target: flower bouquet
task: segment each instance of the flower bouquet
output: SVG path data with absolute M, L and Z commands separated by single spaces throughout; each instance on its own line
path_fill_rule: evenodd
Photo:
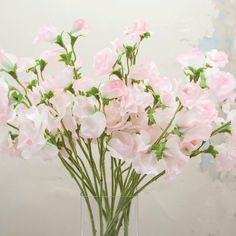
M 43 53 L 36 59 L 16 57 L 0 49 L 0 130 L 0 153 L 25 159 L 39 157 L 47 160 L 58 157 L 79 188 L 87 208 L 91 231 L 85 235 L 115 236 L 122 235 L 129 235 L 129 220 L 133 201 L 138 194 L 162 176 L 170 181 L 181 173 L 190 160 L 199 155 L 210 154 L 215 161 L 216 168 L 220 171 L 229 171 L 233 168 L 236 157 L 236 119 L 235 98 L 236 81 L 230 73 L 221 70 L 228 62 L 228 57 L 224 52 L 213 50 L 205 53 L 195 48 L 188 52 L 179 54 L 177 59 L 183 69 L 183 76 L 178 80 L 170 79 L 160 74 L 154 62 L 137 62 L 137 57 L 142 42 L 152 36 L 144 19 L 138 21 L 126 30 L 123 36 L 113 41 L 110 47 L 103 49 L 95 55 L 93 68 L 98 79 L 90 78 L 82 74 L 82 68 L 76 43 L 83 39 L 89 28 L 87 23 L 82 19 L 77 19 L 68 33 L 51 26 L 43 27 L 35 39 L 35 43 L 47 42 L 51 48 Z

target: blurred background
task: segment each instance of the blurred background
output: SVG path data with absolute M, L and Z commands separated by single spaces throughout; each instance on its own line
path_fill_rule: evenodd
M 123 33 L 124 28 L 140 17 L 144 17 L 148 19 L 153 36 L 143 44 L 140 54 L 139 61 L 148 60 L 156 62 L 161 73 L 174 79 L 181 79 L 182 74 L 175 58 L 177 53 L 187 50 L 192 47 L 199 47 L 204 50 L 216 48 L 226 51 L 230 57 L 229 70 L 236 76 L 236 0 L 137 0 L 101 0 L 97 1 L 87 0 L 42 0 L 38 1 L 30 0 L 0 0 L 0 47 L 15 55 L 36 57 L 46 48 L 33 45 L 33 40 L 39 28 L 48 24 L 57 26 L 62 29 L 70 29 L 72 23 L 76 18 L 83 17 L 89 22 L 91 31 L 87 37 L 81 40 L 78 48 L 84 69 L 84 73 L 92 77 L 94 76 L 92 69 L 93 55 L 99 50 L 109 45 L 112 40 Z M 199 158 L 195 158 L 176 180 L 169 182 L 162 180 L 153 185 L 139 197 L 139 220 L 140 236 L 236 236 L 236 171 L 229 174 L 220 174 L 215 172 L 210 159 L 205 158 L 204 162 Z M 58 160 L 46 162 L 33 158 L 27 161 L 0 156 L 0 236 L 66 236 L 79 235 L 80 201 L 80 194 L 75 185 Z

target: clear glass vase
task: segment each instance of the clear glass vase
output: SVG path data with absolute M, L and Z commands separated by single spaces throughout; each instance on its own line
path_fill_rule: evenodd
M 120 196 L 116 196 L 108 197 L 104 196 L 100 197 L 90 196 L 85 196 L 81 195 L 81 218 L 80 227 L 81 236 L 139 236 L 138 227 L 138 197 Z

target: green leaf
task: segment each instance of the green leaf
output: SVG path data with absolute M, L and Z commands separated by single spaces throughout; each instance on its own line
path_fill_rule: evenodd
M 165 149 L 166 142 L 162 142 L 158 144 L 156 144 L 154 143 L 151 148 L 151 150 L 155 153 L 157 160 L 161 160 L 163 155 L 163 153 Z
M 79 36 L 76 36 L 71 33 L 69 33 L 71 44 L 71 45 L 73 48 Z
M 56 41 L 55 43 L 64 48 L 65 47 L 62 36 L 64 34 L 62 33 L 58 35 L 57 34 Z
M 112 71 L 111 75 L 115 75 L 119 78 L 122 79 L 122 74 L 121 70 L 114 70 L 116 71 Z
M 99 91 L 98 88 L 94 87 L 93 87 L 88 91 L 86 92 L 86 96 L 98 96 L 99 95 Z
M 28 86 L 26 87 L 32 91 L 33 87 L 36 87 L 37 85 L 37 80 L 35 80 L 37 79 L 33 80 L 29 83 L 31 84 L 26 85 Z
M 17 105 L 21 103 L 24 99 L 24 98 L 23 94 L 15 90 L 11 93 L 12 98 L 13 98 Z
M 141 35 L 141 40 L 145 39 L 146 38 L 150 38 L 151 37 L 151 33 L 149 32 L 145 32 L 145 33 Z
M 148 120 L 148 124 L 151 125 L 156 124 L 156 121 L 154 115 L 155 111 L 156 110 L 150 107 L 149 108 L 147 111 Z
M 132 58 L 133 54 L 135 51 L 135 46 L 133 46 L 126 45 L 124 46 L 125 48 L 126 57 L 128 58 Z
M 202 152 L 207 153 L 211 154 L 215 159 L 216 157 L 219 153 L 218 152 L 211 143 L 208 148 L 209 149 L 207 149 Z
M 64 54 L 60 54 L 60 60 L 58 61 L 62 61 L 65 62 L 66 65 L 68 65 L 72 66 L 73 65 L 72 56 L 72 51 L 69 52 Z
M 207 86 L 206 82 L 206 78 L 204 74 L 205 73 L 200 73 L 200 87 L 202 88 L 206 88 Z
M 43 71 L 45 68 L 47 64 L 47 62 L 42 59 L 37 59 L 39 60 L 36 60 L 37 65 L 39 65 L 41 71 Z
M 106 98 L 102 98 L 102 103 L 105 107 L 105 105 L 109 105 L 110 101 L 114 100 L 112 99 Z
M 174 134 L 180 137 L 184 136 L 182 135 L 184 134 L 180 131 L 179 127 L 175 127 L 172 132 Z

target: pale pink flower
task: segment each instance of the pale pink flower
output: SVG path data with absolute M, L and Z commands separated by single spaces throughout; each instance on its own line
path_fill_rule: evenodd
M 41 84 L 44 89 L 48 91 L 50 90 L 54 91 L 55 90 L 62 90 L 64 89 L 72 83 L 74 75 L 73 70 L 73 68 L 69 66 L 67 66 L 65 67 L 53 74 L 48 76 Z
M 9 103 L 8 94 L 8 86 L 5 81 L 1 78 L 0 79 L 0 93 L 1 97 L 0 102 L 0 125 L 6 122 L 6 121 L 8 117 L 8 113 L 9 109 L 8 107 Z
M 15 63 L 15 59 L 13 55 L 11 55 L 3 50 L 4 49 L 0 49 L 0 68 L 1 66 L 7 69 L 9 69 L 13 67 Z
M 208 64 L 214 67 L 223 68 L 227 63 L 228 65 L 228 56 L 225 52 L 216 50 L 217 49 L 214 49 L 206 53 L 207 64 Z
M 39 153 L 44 146 L 46 145 L 46 141 L 44 136 L 44 132 L 47 126 L 48 122 L 48 113 L 46 109 L 40 110 L 34 106 L 29 109 L 23 110 L 25 111 L 20 110 L 19 121 L 19 133 L 17 145 L 17 149 L 21 152 L 21 156 L 26 159 L 33 157 L 34 155 Z
M 124 96 L 127 92 L 127 87 L 123 81 L 119 79 L 111 79 L 113 80 L 108 80 L 103 83 L 100 87 L 100 90 L 102 97 L 109 98 L 111 98 L 110 99 Z
M 125 52 L 124 43 L 124 39 L 120 38 L 117 38 L 111 42 L 112 46 L 114 49 L 115 50 L 119 53 L 121 53 Z
M 112 132 L 116 130 L 121 130 L 126 128 L 130 126 L 132 124 L 129 122 L 127 122 L 129 118 L 129 114 L 128 113 L 121 115 L 121 111 L 120 102 L 116 100 L 112 100 L 106 107 L 105 105 L 105 112 L 107 124 L 107 128 L 108 132 Z
M 148 106 L 152 106 L 154 101 L 153 97 L 150 93 L 146 92 L 144 92 L 140 86 L 136 85 L 132 86 L 134 87 L 129 87 L 126 94 L 121 98 L 121 106 L 123 110 L 123 114 L 125 114 L 127 112 L 131 114 L 135 114 L 139 112 L 143 112 Z
M 34 40 L 34 43 L 39 43 L 44 42 L 51 43 L 55 43 L 57 35 L 59 35 L 59 31 L 56 27 L 52 26 L 45 26 L 41 28 L 40 29 L 37 35 Z
M 134 65 L 132 66 L 130 72 L 129 77 L 136 80 L 145 80 L 149 82 L 155 80 L 159 75 L 159 73 L 157 67 L 154 62 L 148 62 L 150 63 L 146 63 Z
M 137 173 L 142 174 L 151 175 L 155 175 L 159 173 L 160 172 L 160 168 L 159 168 L 157 159 L 156 158 L 154 153 L 150 152 L 151 153 L 137 153 L 137 155 L 135 159 L 134 159 L 132 163 L 134 168 Z
M 205 67 L 206 61 L 205 56 L 203 52 L 196 48 L 193 48 L 193 49 L 187 52 L 178 54 L 177 57 L 177 61 L 181 64 L 182 68 L 185 68 L 190 66 L 196 69 L 199 68 Z
M 80 135 L 85 138 L 99 138 L 104 131 L 106 126 L 106 120 L 105 115 L 101 112 L 95 112 L 94 114 L 84 117 L 80 119 Z
M 79 91 L 83 91 L 84 92 L 88 91 L 94 87 L 98 87 L 98 82 L 95 80 L 91 79 L 88 77 L 85 76 L 80 79 L 76 80 L 73 84 L 73 88 L 75 92 Z
M 209 69 L 206 71 L 206 75 L 207 81 L 206 79 L 207 84 L 210 89 L 220 101 L 222 101 L 226 99 L 233 97 L 231 96 L 235 97 L 235 93 L 236 83 L 235 79 L 232 74 L 228 73 L 229 72 L 224 72 L 217 69 Z
M 236 137 L 228 137 L 228 139 L 226 143 L 223 143 L 219 145 L 216 145 L 215 147 L 218 152 L 217 158 L 216 161 L 216 167 L 218 171 L 227 171 L 225 172 L 232 170 L 235 164 L 236 160 L 236 149 L 235 145 L 236 141 Z
M 72 28 L 71 32 L 74 33 L 80 32 L 80 33 L 84 34 L 88 32 L 89 30 L 89 26 L 87 22 L 82 18 L 78 18 L 80 19 L 75 20 L 72 26 Z
M 17 63 L 16 61 L 17 67 L 17 74 L 22 74 L 20 73 L 26 72 L 26 70 L 34 66 L 35 64 L 35 62 L 33 58 L 27 57 L 20 57 L 18 58 L 17 59 Z
M 188 107 L 193 107 L 203 94 L 203 91 L 199 85 L 195 83 L 191 82 L 192 83 L 182 84 L 180 86 L 178 92 L 178 96 L 183 106 Z
M 182 172 L 184 167 L 185 167 L 189 160 L 189 157 L 183 154 L 180 148 L 180 138 L 177 136 L 171 135 L 173 136 L 169 136 L 165 147 L 167 148 L 164 151 L 164 161 L 166 169 L 166 178 L 170 180 L 174 179 L 176 176 Z
M 109 149 L 111 153 L 111 156 L 115 156 L 114 157 L 119 159 L 123 159 L 130 162 L 131 160 L 135 158 L 136 151 L 136 147 L 134 135 L 133 135 L 130 133 L 122 131 L 116 131 L 112 133 L 112 137 L 108 145 L 109 145 Z
M 95 97 L 91 97 L 79 96 L 74 99 L 74 103 L 72 111 L 73 111 L 73 115 L 77 118 L 78 121 L 81 118 L 89 116 L 95 113 L 95 108 L 99 106 L 98 102 Z
M 117 55 L 116 54 L 113 50 L 109 48 L 105 48 L 97 53 L 94 58 L 94 64 L 93 66 L 97 75 L 106 75 L 112 72 L 112 68 L 115 63 L 117 59 Z
M 133 34 L 137 35 L 141 35 L 147 32 L 148 30 L 148 23 L 146 19 L 145 18 L 141 18 L 137 20 L 133 25 L 134 26 L 129 27 L 127 31 L 126 32 L 126 33 L 131 35 Z

